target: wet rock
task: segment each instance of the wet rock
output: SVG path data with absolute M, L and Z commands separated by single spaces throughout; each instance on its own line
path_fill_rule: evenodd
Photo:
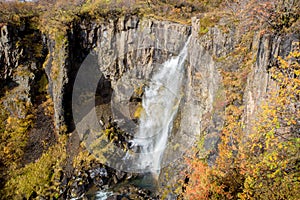
M 116 175 L 113 175 L 113 183 L 116 184 L 118 183 L 118 180 Z
M 84 185 L 76 185 L 78 186 L 73 186 L 73 187 L 70 192 L 71 199 L 72 198 L 74 198 L 83 196 L 86 191 Z
M 107 200 L 118 200 L 117 196 L 118 197 L 117 195 L 114 195 L 109 197 L 108 196 Z
M 127 173 L 117 170 L 116 172 L 116 176 L 118 180 L 120 180 L 124 178 L 126 174 Z
M 134 174 L 132 173 L 127 173 L 126 176 L 127 181 L 128 180 L 132 178 L 133 178 Z
M 98 176 L 103 177 L 107 177 L 108 175 L 107 170 L 104 168 L 95 168 L 97 169 L 89 170 L 90 178 L 93 179 Z
M 97 177 L 93 179 L 93 182 L 95 186 L 99 187 L 103 186 L 104 182 L 101 178 Z

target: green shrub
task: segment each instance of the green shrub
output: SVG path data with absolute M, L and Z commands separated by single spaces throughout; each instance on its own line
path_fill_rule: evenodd
M 39 158 L 36 162 L 28 164 L 23 168 L 17 170 L 11 173 L 11 179 L 6 183 L 5 188 L 6 198 L 22 199 L 24 198 L 28 199 L 34 195 L 47 197 L 51 198 L 59 196 L 59 183 L 61 171 L 66 158 L 66 151 L 64 142 L 60 142 L 52 147 Z

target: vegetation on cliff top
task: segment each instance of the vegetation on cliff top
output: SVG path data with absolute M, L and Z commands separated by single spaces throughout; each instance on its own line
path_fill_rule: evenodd
M 299 13 L 300 5 L 299 1 L 293 0 L 276 1 L 264 0 L 209 0 L 200 0 L 196 1 L 192 0 L 149 0 L 145 1 L 139 0 L 74 0 L 70 1 L 62 0 L 40 0 L 34 2 L 0 1 L 0 23 L 5 23 L 10 22 L 15 23 L 19 23 L 25 18 L 30 18 L 38 24 L 40 24 L 40 29 L 47 29 L 55 27 L 59 29 L 65 29 L 71 26 L 73 21 L 80 20 L 80 18 L 86 17 L 99 20 L 107 18 L 113 19 L 118 16 L 128 14 L 135 14 L 187 24 L 190 24 L 191 17 L 199 15 L 210 19 L 213 23 L 217 23 L 216 19 L 222 17 L 228 17 L 229 13 L 235 20 L 241 22 L 249 28 L 253 29 L 257 28 L 268 27 L 276 31 L 278 31 L 299 25 Z M 205 30 L 206 24 L 203 22 L 203 29 Z
M 40 0 L 35 2 L 27 2 L 25 3 L 16 1 L 8 2 L 0 2 L 1 12 L 0 10 L 1 16 L 0 21 L 4 23 L 9 22 L 13 22 L 15 23 L 25 17 L 40 17 L 40 21 L 42 22 L 42 26 L 46 26 L 44 22 L 47 22 L 47 26 L 51 26 L 52 23 L 56 24 L 63 23 L 68 26 L 74 19 L 78 19 L 80 17 L 88 17 L 92 19 L 111 18 L 126 14 L 139 14 L 152 17 L 185 23 L 188 23 L 191 17 L 198 13 L 206 12 L 219 6 L 223 2 L 220 0 L 209 1 L 205 0 L 196 1 L 190 0 L 186 1 L 180 0 L 171 0 L 167 1 L 161 0 L 150 0 L 146 1 L 138 0 L 125 0 L 121 1 L 115 0 L 71 0 L 73 1 L 57 0 L 48 1 L 46 0 Z

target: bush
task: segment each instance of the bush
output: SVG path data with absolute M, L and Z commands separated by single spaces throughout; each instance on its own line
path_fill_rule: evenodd
M 186 188 L 185 198 L 190 199 L 295 199 L 299 199 L 300 157 L 299 149 L 300 147 L 300 82 L 300 52 L 298 47 L 285 58 L 278 58 L 278 65 L 273 66 L 269 72 L 277 84 L 277 88 L 271 92 L 265 104 L 261 105 L 261 111 L 254 122 L 253 128 L 247 134 L 243 131 L 239 116 L 241 111 L 238 107 L 234 108 L 230 103 L 226 109 L 232 110 L 227 115 L 225 126 L 222 133 L 221 142 L 219 145 L 219 154 L 214 167 L 208 167 L 204 161 L 196 158 L 190 159 L 187 162 L 191 170 L 189 177 L 190 181 Z
M 65 146 L 64 142 L 60 142 L 52 147 L 39 158 L 36 162 L 28 164 L 23 168 L 21 168 L 13 172 L 10 179 L 5 186 L 5 195 L 8 200 L 12 198 L 17 199 L 22 199 L 24 198 L 29 199 L 36 196 L 43 197 L 53 198 L 57 198 L 59 195 L 60 176 L 62 171 L 62 167 L 65 161 L 66 157 L 66 153 Z

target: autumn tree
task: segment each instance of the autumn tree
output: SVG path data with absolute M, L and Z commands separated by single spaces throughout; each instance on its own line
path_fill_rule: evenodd
M 276 87 L 270 94 L 267 102 L 262 105 L 261 112 L 258 117 L 251 133 L 242 148 L 240 153 L 242 174 L 245 175 L 244 190 L 239 196 L 242 199 L 299 199 L 299 178 L 300 142 L 299 138 L 300 134 L 300 53 L 299 48 L 293 51 L 284 59 L 279 57 L 277 66 L 273 66 L 270 70 L 270 74 L 276 83 Z
M 270 92 L 266 102 L 261 107 L 250 133 L 246 134 L 242 127 L 240 117 L 241 109 L 230 104 L 226 107 L 230 111 L 230 115 L 226 117 L 227 123 L 222 131 L 221 142 L 219 145 L 219 154 L 214 166 L 210 167 L 202 160 L 196 157 L 192 159 L 188 159 L 187 163 L 192 170 L 189 176 L 189 183 L 186 188 L 185 198 L 190 199 L 295 199 L 299 199 L 300 179 L 299 165 L 300 155 L 300 87 L 300 58 L 299 43 L 297 43 L 294 50 L 285 58 L 278 57 L 278 63 L 270 68 L 269 72 L 275 83 L 276 87 Z

